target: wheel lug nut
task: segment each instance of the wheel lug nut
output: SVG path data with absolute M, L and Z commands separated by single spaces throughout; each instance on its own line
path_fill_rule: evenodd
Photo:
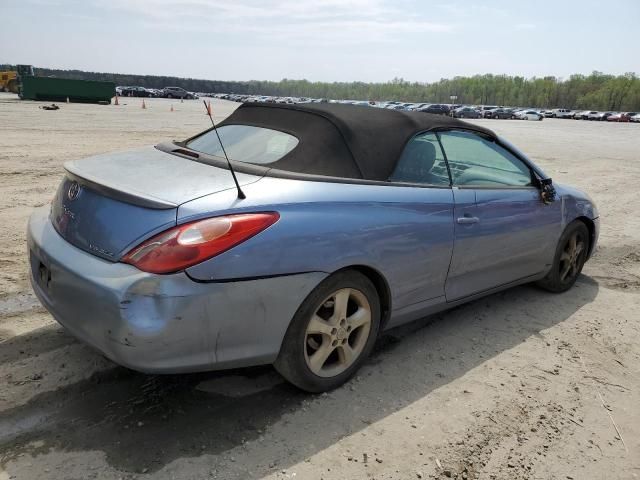
M 346 344 L 347 339 L 345 337 L 342 341 L 342 344 Z
M 347 332 L 350 332 L 352 329 L 352 327 L 350 326 L 347 327 Z
M 332 346 L 335 346 L 333 347 L 337 346 L 337 340 L 333 340 L 332 342 Z
M 331 331 L 331 334 L 334 335 L 337 333 L 337 329 L 335 328 L 334 327 Z

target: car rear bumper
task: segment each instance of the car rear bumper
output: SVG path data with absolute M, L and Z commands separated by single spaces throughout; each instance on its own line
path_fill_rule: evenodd
M 34 211 L 28 226 L 28 243 L 32 286 L 40 301 L 55 319 L 80 340 L 90 345 L 118 364 L 144 372 L 168 373 L 230 368 L 270 363 L 277 357 L 282 340 L 291 319 L 306 296 L 328 274 L 315 272 L 252 280 L 217 283 L 199 283 L 192 280 L 183 272 L 169 275 L 156 275 L 143 272 L 130 265 L 103 260 L 73 246 L 60 237 L 49 220 L 47 206 Z

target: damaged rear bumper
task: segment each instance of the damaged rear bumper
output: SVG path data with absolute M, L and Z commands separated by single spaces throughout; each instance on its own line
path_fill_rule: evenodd
M 184 272 L 168 275 L 148 274 L 126 264 L 108 262 L 74 247 L 59 236 L 48 219 L 48 206 L 35 211 L 28 225 L 28 242 L 32 285 L 37 296 L 54 318 L 80 340 L 90 345 L 118 364 L 143 372 L 167 373 L 209 370 L 271 363 L 277 357 L 284 334 L 296 310 L 314 287 L 327 276 L 324 272 L 316 272 L 262 279 L 221 283 L 200 283 L 192 281 Z

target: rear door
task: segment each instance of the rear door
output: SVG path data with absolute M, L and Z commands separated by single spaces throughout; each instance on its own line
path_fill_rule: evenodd
M 438 133 L 451 171 L 455 203 L 454 215 L 455 229 L 454 249 L 445 288 L 447 300 L 452 301 L 541 273 L 550 267 L 561 226 L 560 201 L 546 206 L 541 200 L 538 188 L 532 185 L 532 173 L 526 163 L 492 140 L 474 132 L 462 131 L 449 131 Z

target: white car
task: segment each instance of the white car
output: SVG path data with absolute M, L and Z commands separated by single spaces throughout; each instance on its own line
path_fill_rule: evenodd
M 552 112 L 551 117 L 554 118 L 571 118 L 575 112 L 573 110 L 561 108 L 557 108 L 559 109 L 554 109 L 550 112 Z
M 640 113 L 639 113 L 630 117 L 630 122 L 639 123 L 640 123 Z
M 535 120 L 540 121 L 545 117 L 541 114 L 533 110 L 524 110 L 522 111 L 517 113 L 516 118 L 523 120 Z

